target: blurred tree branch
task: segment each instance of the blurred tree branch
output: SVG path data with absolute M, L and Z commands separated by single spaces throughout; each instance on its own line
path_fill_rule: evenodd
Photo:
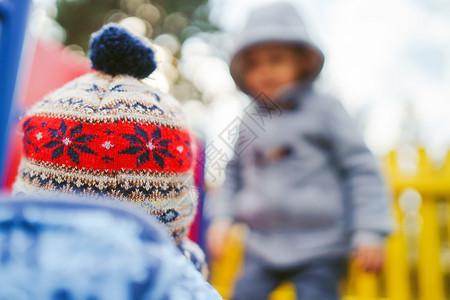
M 96 0 L 56 0 L 57 10 L 56 21 L 66 30 L 66 36 L 65 45 L 77 44 L 87 51 L 90 35 L 93 32 L 97 30 L 104 24 L 110 22 L 118 22 L 124 18 L 134 16 L 142 19 L 145 23 L 147 28 L 146 35 L 150 38 L 154 39 L 160 35 L 166 33 L 174 35 L 178 40 L 181 43 L 194 34 L 200 32 L 211 32 L 219 29 L 209 21 L 209 9 L 207 0 Z
M 91 33 L 96 31 L 108 22 L 119 22 L 129 17 L 139 18 L 145 25 L 145 36 L 158 42 L 158 37 L 164 34 L 169 34 L 176 40 L 177 46 L 170 48 L 170 38 L 159 39 L 159 42 L 169 41 L 168 48 L 174 58 L 172 63 L 176 69 L 181 52 L 179 47 L 186 39 L 200 32 L 215 32 L 220 29 L 209 21 L 210 9 L 207 0 L 56 0 L 57 12 L 55 19 L 63 28 L 66 33 L 65 45 L 78 45 L 87 53 Z M 202 98 L 201 93 L 187 78 L 178 73 L 173 78 L 176 80 L 170 82 L 172 92 L 177 95 L 180 101 Z

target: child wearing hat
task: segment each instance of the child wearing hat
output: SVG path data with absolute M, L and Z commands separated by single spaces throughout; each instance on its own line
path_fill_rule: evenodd
M 196 212 L 197 200 L 192 191 L 193 149 L 194 144 L 179 105 L 173 98 L 146 84 L 142 80 L 151 74 L 156 68 L 154 53 L 147 40 L 132 34 L 119 25 L 109 24 L 91 36 L 90 55 L 93 67 L 96 71 L 77 78 L 51 93 L 27 111 L 23 121 L 23 153 L 13 191 L 16 195 L 37 196 L 52 195 L 56 193 L 75 194 L 90 198 L 111 198 L 123 200 L 153 216 L 164 225 L 184 253 L 189 252 L 188 257 L 197 264 L 198 269 L 205 271 L 205 266 L 200 248 L 185 238 Z
M 230 225 L 234 222 L 242 222 L 248 225 L 249 231 L 245 242 L 246 250 L 243 273 L 237 283 L 233 300 L 265 299 L 283 281 L 289 280 L 295 285 L 298 300 L 329 300 L 338 298 L 338 284 L 345 272 L 348 257 L 351 252 L 366 271 L 379 271 L 383 264 L 383 240 L 391 229 L 386 191 L 375 159 L 366 146 L 355 125 L 339 101 L 317 91 L 313 85 L 324 64 L 324 55 L 307 35 L 304 25 L 295 8 L 285 3 L 275 3 L 257 9 L 252 12 L 237 42 L 237 47 L 230 64 L 231 74 L 239 88 L 254 99 L 254 105 L 247 110 L 242 120 L 240 134 L 235 146 L 235 156 L 228 165 L 221 196 L 210 203 L 212 214 L 212 222 L 207 234 L 209 252 L 214 257 L 221 256 Z

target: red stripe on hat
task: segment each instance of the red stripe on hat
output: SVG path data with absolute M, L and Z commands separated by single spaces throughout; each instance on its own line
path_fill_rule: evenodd
M 93 170 L 109 171 L 130 170 L 168 172 L 180 173 L 190 169 L 192 162 L 191 143 L 189 134 L 187 130 L 174 129 L 164 126 L 145 123 L 122 121 L 117 121 L 101 123 L 93 123 L 57 117 L 41 116 L 25 117 L 23 124 L 24 140 L 24 154 L 27 158 L 43 162 L 49 162 L 54 164 Z

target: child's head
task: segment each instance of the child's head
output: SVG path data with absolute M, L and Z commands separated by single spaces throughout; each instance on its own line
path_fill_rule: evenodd
M 93 66 L 98 72 L 90 73 L 74 80 L 47 96 L 26 112 L 23 124 L 24 149 L 18 175 L 13 190 L 17 194 L 45 195 L 49 193 L 74 193 L 90 197 L 113 197 L 127 201 L 156 216 L 168 229 L 178 241 L 186 234 L 195 214 L 196 200 L 189 188 L 192 184 L 193 144 L 178 103 L 170 97 L 139 80 L 148 76 L 156 67 L 153 57 L 153 51 L 146 41 L 134 36 L 123 28 L 115 25 L 108 25 L 92 37 L 90 53 Z
M 307 76 L 308 66 L 307 58 L 304 54 L 303 49 L 294 45 L 283 43 L 265 43 L 248 49 L 244 54 L 243 63 L 243 81 L 250 95 L 255 95 L 263 93 L 270 98 L 274 98 L 277 94 L 285 88 L 297 82 Z
M 303 22 L 293 6 L 286 3 L 276 3 L 256 9 L 251 13 L 244 29 L 239 36 L 236 49 L 230 64 L 230 72 L 237 85 L 245 92 L 254 97 L 261 93 L 271 98 L 275 97 L 277 93 L 287 86 L 302 82 L 314 80 L 323 68 L 324 57 L 321 51 L 312 43 L 307 34 Z

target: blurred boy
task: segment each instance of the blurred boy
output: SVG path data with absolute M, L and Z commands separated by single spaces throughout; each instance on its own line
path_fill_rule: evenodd
M 264 126 L 257 139 L 242 150 L 240 141 L 236 142 L 235 157 L 228 165 L 227 176 L 221 197 L 213 204 L 213 221 L 208 231 L 209 253 L 216 258 L 221 256 L 230 225 L 235 221 L 248 224 L 249 233 L 246 243 L 246 259 L 243 273 L 235 288 L 234 300 L 265 299 L 282 281 L 289 280 L 293 282 L 299 299 L 337 299 L 339 279 L 344 275 L 347 257 L 350 249 L 361 266 L 367 271 L 379 271 L 383 264 L 383 240 L 390 230 L 386 193 L 376 162 L 349 116 L 339 102 L 314 90 L 312 84 L 322 68 L 324 60 L 323 54 L 308 38 L 303 24 L 294 7 L 285 3 L 277 3 L 253 11 L 239 40 L 237 49 L 231 60 L 230 71 L 240 89 L 256 100 L 256 110 L 270 110 L 281 113 L 268 114 Z M 242 122 L 256 133 L 256 124 L 245 116 Z M 242 130 L 240 139 L 247 140 L 246 131 Z

